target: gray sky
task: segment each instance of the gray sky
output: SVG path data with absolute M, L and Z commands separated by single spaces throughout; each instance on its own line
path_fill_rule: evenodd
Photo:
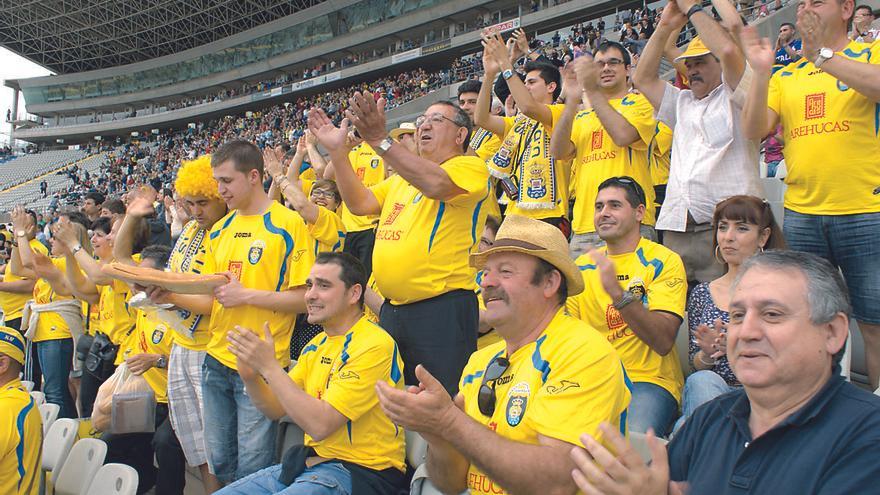
M 3 47 L 0 47 L 0 80 L 42 76 L 52 74 L 48 70 L 24 58 L 17 55 Z M 6 111 L 11 108 L 13 95 L 13 91 L 4 85 L 0 85 L 0 144 L 4 145 L 8 144 L 10 127 L 6 122 Z M 22 96 L 19 103 L 19 117 L 25 116 L 24 105 L 24 100 Z

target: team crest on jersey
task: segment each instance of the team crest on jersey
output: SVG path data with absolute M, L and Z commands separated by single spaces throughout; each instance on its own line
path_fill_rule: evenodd
M 603 142 L 604 134 L 602 130 L 593 131 L 591 139 L 591 150 L 603 149 Z
M 266 246 L 264 240 L 256 239 L 251 245 L 248 252 L 248 260 L 251 265 L 256 265 L 260 260 L 262 256 Z
M 370 166 L 373 169 L 377 169 L 380 163 L 380 159 L 377 157 L 375 157 L 371 159 Z
M 154 345 L 158 345 L 162 340 L 167 330 L 164 325 L 159 325 L 152 333 L 151 340 Z
M 521 422 L 526 411 L 530 395 L 530 388 L 528 382 L 520 382 L 512 387 L 508 393 L 508 398 L 506 408 L 506 420 L 509 426 L 514 427 L 518 426 Z
M 240 281 L 241 279 L 242 271 L 243 267 L 243 263 L 239 261 L 230 261 L 228 265 L 228 270 L 233 276 L 236 280 Z
M 815 94 L 806 95 L 805 100 L 805 120 L 815 119 L 824 118 L 826 113 L 825 96 L 824 92 Z

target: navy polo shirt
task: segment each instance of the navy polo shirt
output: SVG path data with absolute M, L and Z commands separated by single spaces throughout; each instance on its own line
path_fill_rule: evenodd
M 671 480 L 688 482 L 690 495 L 757 494 L 785 495 L 790 494 L 855 494 L 880 493 L 880 398 L 847 382 L 838 374 L 834 374 L 816 396 L 803 407 L 754 441 L 748 425 L 751 406 L 743 389 L 722 396 L 698 408 L 668 445 Z

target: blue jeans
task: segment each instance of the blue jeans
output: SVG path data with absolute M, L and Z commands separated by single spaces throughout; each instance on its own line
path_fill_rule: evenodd
M 826 259 L 833 265 L 840 268 L 848 286 L 855 319 L 868 324 L 880 324 L 880 276 L 880 272 L 875 263 L 880 256 L 880 213 L 873 213 L 846 215 L 811 215 L 798 213 L 786 208 L 783 228 L 785 238 L 790 249 L 814 254 Z
M 262 470 L 238 481 L 215 493 L 215 495 L 259 495 L 268 494 L 291 495 L 350 495 L 352 490 L 351 474 L 339 462 L 325 462 L 307 469 L 289 486 L 282 484 L 278 479 L 281 473 L 282 466 L 279 464 Z
M 632 396 L 628 411 L 627 423 L 629 432 L 645 433 L 651 427 L 657 436 L 666 436 L 672 423 L 678 412 L 678 404 L 674 397 L 665 389 L 655 384 L 644 382 L 633 382 L 631 390 Z
M 203 363 L 203 411 L 205 426 L 204 434 L 210 468 L 220 481 L 228 483 L 247 476 L 271 465 L 275 462 L 276 448 L 277 422 L 270 420 L 259 411 L 246 394 L 243 382 L 237 371 L 227 367 L 208 354 Z
M 701 370 L 691 374 L 686 380 L 682 400 L 682 416 L 677 420 L 673 430 L 674 435 L 684 423 L 694 412 L 698 407 L 710 401 L 719 396 L 738 389 L 727 384 L 723 378 L 715 372 L 708 370 Z
M 58 418 L 77 418 L 77 412 L 68 385 L 68 380 L 71 370 L 73 354 L 73 342 L 71 338 L 37 342 L 35 346 L 42 372 L 43 381 L 42 388 L 47 402 L 59 405 L 60 409 Z

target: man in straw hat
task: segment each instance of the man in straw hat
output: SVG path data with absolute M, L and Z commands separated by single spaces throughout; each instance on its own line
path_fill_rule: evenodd
M 580 429 L 596 433 L 599 423 L 607 421 L 624 431 L 630 394 L 623 365 L 605 338 L 584 322 L 567 316 L 563 307 L 567 298 L 585 289 L 579 270 L 569 257 L 567 239 L 557 228 L 539 220 L 511 214 L 500 227 L 493 248 L 470 256 L 471 265 L 483 269 L 482 296 L 486 303 L 486 319 L 504 339 L 473 354 L 463 372 L 458 396 L 451 400 L 437 380 L 420 365 L 415 372 L 421 384 L 405 392 L 380 383 L 377 387 L 381 407 L 393 422 L 420 433 L 429 443 L 427 466 L 431 481 L 444 492 L 459 493 L 466 489 L 473 493 L 573 493 L 577 490 L 570 476 L 572 464 L 569 454 Z
M 760 141 L 745 138 L 739 123 L 751 76 L 745 65 L 744 56 L 729 33 L 695 0 L 679 0 L 668 4 L 655 31 L 645 49 L 633 78 L 636 88 L 647 97 L 655 109 L 657 119 L 673 130 L 672 156 L 666 198 L 655 229 L 666 231 L 663 235 L 665 245 L 682 256 L 690 281 L 707 282 L 721 275 L 723 267 L 713 260 L 711 219 L 716 204 L 727 197 L 740 194 L 761 196 L 758 170 Z M 680 90 L 658 78 L 659 66 L 664 47 L 671 36 L 676 36 L 689 20 L 700 34 L 676 60 L 684 62 L 690 90 Z M 735 31 L 741 28 L 741 22 L 727 0 L 714 0 L 713 5 L 722 15 L 723 23 Z
M 18 378 L 25 360 L 25 343 L 20 333 L 12 328 L 1 326 L 0 331 L 0 493 L 21 495 L 34 493 L 38 491 L 41 460 L 42 427 L 39 409 Z

